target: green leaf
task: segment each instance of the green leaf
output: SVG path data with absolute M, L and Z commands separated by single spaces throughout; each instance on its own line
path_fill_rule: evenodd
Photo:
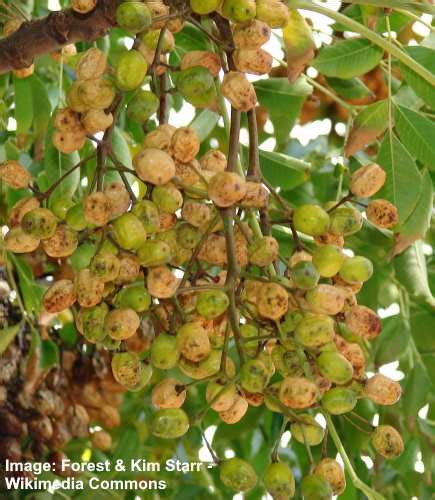
M 409 323 L 400 316 L 396 315 L 383 320 L 383 328 L 381 333 L 377 339 L 372 343 L 375 351 L 375 365 L 379 366 L 385 364 L 398 360 L 407 350 L 409 343 L 411 332 Z
M 383 50 L 365 39 L 349 39 L 337 42 L 329 46 L 325 46 L 321 48 L 318 55 L 312 64 L 319 72 L 328 77 L 334 77 L 347 79 L 364 74 L 376 67 L 382 58 L 383 54 Z
M 286 78 L 270 78 L 266 80 L 259 80 L 254 85 L 259 103 L 267 109 L 274 128 L 274 135 L 278 144 L 286 144 L 293 126 L 298 117 L 305 98 L 312 93 L 313 89 L 302 76 L 294 84 L 290 84 Z
M 411 324 L 412 334 L 417 348 L 420 354 L 435 354 L 435 337 L 433 334 L 433 312 L 426 309 L 421 309 L 417 310 L 413 310 L 411 316 Z
M 355 77 L 350 79 L 344 79 L 338 78 L 330 77 L 325 79 L 328 84 L 337 94 L 346 99 L 358 99 L 369 96 L 372 96 L 373 94 L 370 90 L 360 79 Z
M 381 190 L 377 193 L 377 197 L 388 200 L 397 207 L 399 215 L 399 224 L 404 223 L 414 210 L 418 201 L 422 187 L 422 177 L 411 155 L 394 134 L 386 134 L 378 153 L 377 163 L 384 168 L 387 175 L 386 182 Z
M 418 96 L 429 106 L 433 109 L 435 109 L 435 90 L 433 86 L 407 66 L 400 62 L 400 69 L 406 81 L 413 89 Z M 404 48 L 404 51 L 422 66 L 432 73 L 435 73 L 435 52 L 432 48 L 420 46 L 410 46 Z
M 53 146 L 52 139 L 53 129 L 50 127 L 47 134 L 44 159 L 44 169 L 48 185 L 51 185 L 55 182 L 65 173 L 81 160 L 77 152 L 67 155 L 61 153 Z M 56 189 L 53 194 L 53 198 L 59 196 L 63 195 L 72 197 L 79 185 L 80 179 L 80 169 L 77 169 L 66 177 Z
M 219 115 L 207 109 L 203 109 L 197 114 L 189 126 L 194 129 L 197 133 L 199 137 L 202 143 L 210 134 L 214 129 L 216 125 L 219 120 Z
M 15 103 L 15 117 L 17 124 L 17 134 L 24 134 L 28 133 L 32 125 L 34 114 L 33 104 L 31 83 L 28 78 L 22 79 L 14 77 Z
M 414 155 L 423 165 L 435 170 L 435 124 L 430 120 L 424 116 L 408 108 L 401 106 L 397 106 L 395 113 L 396 121 L 395 126 L 401 140 L 410 153 Z
M 22 326 L 21 322 L 19 324 L 5 328 L 3 328 L 0 332 L 0 356 L 4 353 L 9 345 L 14 339 L 20 330 Z
M 280 153 L 261 151 L 260 149 L 260 158 L 261 170 L 265 178 L 275 187 L 281 187 L 281 189 L 286 190 L 292 189 L 308 181 L 310 174 L 310 164 L 301 160 Z
M 46 370 L 58 364 L 59 360 L 59 349 L 57 345 L 51 340 L 43 340 L 41 343 L 41 353 L 40 366 L 42 370 Z
M 130 149 L 124 134 L 122 130 L 119 127 L 115 127 L 113 131 L 112 142 L 112 150 L 117 159 L 127 168 L 132 168 L 132 159 Z M 106 184 L 113 181 L 120 181 L 121 179 L 118 172 L 114 171 L 110 171 L 105 174 L 104 180 Z M 127 173 L 126 177 L 131 185 L 135 180 L 135 179 L 132 175 Z M 112 166 L 112 162 L 109 159 L 108 163 Z
M 425 365 L 418 362 L 415 365 L 406 381 L 404 392 L 402 398 L 402 407 L 406 417 L 415 417 L 420 409 L 424 406 L 430 393 L 429 390 L 431 383 L 427 373 Z
M 32 98 L 37 107 L 37 111 L 35 114 L 33 121 L 33 131 L 35 138 L 43 137 L 47 130 L 51 113 L 51 106 L 47 88 L 39 77 L 35 74 L 30 77 L 31 81 Z
M 18 280 L 25 308 L 28 313 L 39 313 L 41 306 L 42 297 L 44 292 L 44 288 L 38 285 L 35 280 L 31 269 L 27 263 L 22 258 L 11 253 L 8 253 L 8 258 L 13 264 L 18 275 Z
M 209 50 L 206 38 L 198 29 L 191 25 L 186 25 L 183 29 L 175 35 L 175 49 L 170 56 L 170 64 L 179 65 L 185 53 L 196 50 Z
M 422 187 L 420 195 L 415 207 L 415 208 L 407 220 L 400 224 L 400 228 L 397 228 L 401 235 L 414 236 L 416 239 L 421 238 L 425 235 L 430 225 L 433 203 L 433 186 L 431 177 L 428 171 L 426 170 L 423 175 L 422 180 Z
M 113 461 L 116 462 L 116 460 L 122 460 L 126 463 L 129 463 L 133 459 L 137 459 L 139 455 L 140 444 L 140 440 L 137 431 L 134 427 L 122 429 L 122 433 L 119 440 L 118 444 L 115 449 L 113 453 Z
M 427 273 L 426 260 L 424 255 L 421 241 L 417 241 L 404 252 L 394 258 L 394 265 L 397 278 L 411 296 L 416 300 L 425 302 L 435 308 L 435 299 L 432 294 L 429 286 Z

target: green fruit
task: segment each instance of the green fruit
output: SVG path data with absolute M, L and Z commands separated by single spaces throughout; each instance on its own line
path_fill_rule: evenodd
M 279 396 L 281 384 L 281 380 L 277 382 L 273 383 L 268 386 L 267 391 L 264 397 L 264 401 L 265 405 L 270 411 L 278 413 L 282 413 L 282 405 L 279 404 Z
M 106 337 L 106 333 L 104 330 L 104 324 L 105 318 L 108 312 L 108 307 L 106 303 L 103 303 L 88 309 L 83 309 L 82 316 L 83 334 L 87 341 L 94 343 L 100 342 Z
M 226 311 L 229 305 L 229 299 L 226 293 L 222 291 L 216 290 L 208 290 L 200 293 L 197 299 L 196 305 L 196 309 L 198 313 L 202 316 L 207 319 L 212 319 L 216 318 L 222 314 Z
M 353 390 L 343 387 L 334 387 L 326 392 L 322 398 L 321 403 L 323 408 L 330 413 L 334 415 L 338 415 L 342 414 L 347 413 L 353 410 L 357 403 L 357 398 L 355 393 Z
M 141 381 L 141 373 L 142 365 L 138 356 L 133 353 L 123 352 L 125 353 L 115 353 L 112 358 L 111 366 L 113 375 L 116 381 L 121 385 L 127 388 L 135 387 Z
M 254 0 L 224 0 L 222 7 L 222 14 L 227 18 L 236 23 L 246 23 L 254 19 L 256 14 L 256 5 Z
M 253 488 L 257 482 L 257 476 L 255 471 L 249 463 L 241 459 L 235 457 L 223 461 L 219 466 L 221 480 L 227 487 L 236 492 L 246 492 Z
M 147 311 L 151 305 L 152 300 L 150 295 L 148 291 L 142 283 L 138 283 L 127 287 L 122 288 L 117 295 L 115 303 L 119 307 L 127 307 L 132 309 L 139 313 Z
M 151 379 L 153 372 L 152 366 L 150 364 L 146 364 L 142 362 L 141 364 L 140 377 L 138 382 L 134 386 L 127 388 L 131 392 L 137 392 L 141 390 L 148 384 Z
M 142 223 L 147 233 L 154 233 L 159 229 L 160 225 L 160 221 L 159 212 L 158 208 L 155 203 L 149 200 L 142 200 L 133 206 L 132 213 L 138 217 Z
M 110 351 L 115 351 L 119 349 L 121 344 L 121 340 L 112 339 L 111 337 L 106 335 L 101 342 L 98 343 L 98 345 Z
M 221 3 L 221 0 L 190 0 L 190 6 L 193 12 L 200 15 L 204 15 L 209 14 L 217 10 Z
M 213 77 L 209 70 L 202 66 L 196 66 L 191 68 L 185 69 L 179 72 L 177 79 L 177 88 L 183 97 L 190 98 L 202 95 L 209 91 L 214 85 Z
M 356 256 L 347 259 L 343 264 L 340 270 L 340 277 L 345 281 L 350 284 L 354 284 L 367 281 L 372 276 L 373 272 L 373 267 L 372 262 L 368 259 L 362 256 Z
M 333 211 L 330 217 L 330 232 L 336 235 L 341 235 L 346 236 L 351 235 L 359 231 L 363 224 L 363 220 L 360 212 L 352 207 L 339 207 Z
M 290 429 L 292 435 L 295 440 L 303 444 L 305 443 L 309 446 L 316 446 L 322 442 L 324 437 L 324 429 L 316 422 L 315 418 L 308 414 L 301 414 L 303 415 L 298 415 L 299 421 L 291 424 Z
M 198 244 L 201 239 L 201 233 L 199 229 L 187 223 L 179 225 L 177 229 L 176 236 L 178 244 L 187 249 L 194 249 Z
M 120 27 L 133 33 L 137 33 L 146 30 L 151 25 L 152 17 L 150 10 L 144 3 L 137 1 L 129 1 L 120 4 L 116 10 L 116 21 Z
M 288 311 L 284 317 L 284 319 L 281 324 L 280 327 L 281 332 L 285 332 L 285 333 L 294 331 L 296 327 L 303 318 L 303 314 L 299 311 Z
M 246 361 L 241 367 L 240 372 L 240 382 L 242 387 L 247 391 L 253 393 L 261 393 L 264 389 L 269 379 L 269 373 L 266 367 L 262 362 L 257 359 Z
M 157 96 L 153 93 L 149 91 L 139 90 L 133 97 L 130 101 L 127 107 L 127 115 L 129 119 L 138 123 L 142 124 L 146 122 L 157 110 L 159 106 L 159 100 Z
M 123 91 L 130 91 L 139 87 L 142 83 L 146 75 L 148 68 L 147 62 L 140 52 L 133 49 L 124 53 L 118 58 L 115 73 L 115 80 L 118 88 Z
M 119 252 L 119 250 L 117 246 L 109 238 L 105 238 L 102 243 L 99 250 L 99 254 L 105 255 L 106 254 L 114 255 L 116 256 Z
M 274 500 L 285 500 L 294 496 L 295 492 L 295 481 L 290 467 L 286 463 L 280 462 L 275 463 L 271 463 L 267 468 L 264 474 L 263 481 L 265 487 L 268 493 L 272 496 Z
M 69 196 L 59 196 L 53 200 L 52 199 L 51 205 L 51 209 L 54 214 L 61 220 L 65 220 L 66 216 L 68 212 L 75 204 Z
M 72 267 L 76 272 L 89 266 L 90 263 L 96 251 L 96 245 L 91 243 L 84 243 L 79 246 L 69 258 Z
M 316 362 L 322 375 L 332 382 L 341 385 L 345 384 L 351 380 L 353 376 L 353 368 L 351 363 L 340 353 L 327 351 L 319 355 Z
M 272 351 L 272 360 L 274 365 L 278 371 L 283 377 L 290 376 L 299 376 L 303 374 L 303 370 L 297 353 L 295 350 L 287 350 L 281 345 L 276 345 Z
M 167 370 L 175 367 L 179 359 L 180 355 L 177 349 L 176 337 L 174 336 L 163 333 L 156 337 L 152 343 L 150 355 L 151 355 L 151 362 L 154 367 Z
M 203 107 L 212 106 L 215 101 L 217 97 L 217 94 L 215 86 L 211 87 L 206 91 L 202 93 L 196 94 L 192 96 L 188 96 L 184 95 L 185 100 L 191 104 L 195 107 L 201 108 Z
M 171 249 L 169 245 L 163 241 L 157 240 L 150 240 L 143 243 L 138 249 L 137 254 L 142 266 L 147 267 L 151 267 L 158 266 L 166 264 L 170 262 L 172 257 L 172 253 Z
M 171 260 L 171 264 L 176 265 L 180 265 L 187 261 L 192 256 L 192 251 L 185 248 L 180 245 L 177 240 L 177 232 L 174 228 L 166 231 L 161 232 L 156 235 L 156 239 L 160 241 L 165 242 L 170 248 L 172 253 Z
M 254 265 L 262 267 L 272 264 L 274 260 L 276 260 L 278 256 L 279 250 L 278 242 L 273 238 L 269 236 L 259 238 L 255 239 L 248 247 L 249 262 Z
M 189 420 L 187 414 L 181 409 L 162 409 L 154 413 L 151 424 L 152 434 L 157 437 L 165 439 L 176 439 L 186 434 L 189 429 Z
M 251 324 L 244 324 L 240 326 L 240 334 L 243 339 L 247 339 L 251 337 L 255 337 L 259 336 L 259 331 L 257 327 Z M 259 342 L 255 340 L 253 341 L 244 342 L 243 345 L 246 352 L 249 356 L 255 356 Z
M 146 31 L 141 37 L 141 41 L 149 50 L 156 51 L 159 40 L 160 40 L 161 30 L 157 29 L 156 30 Z M 169 30 L 165 30 L 161 47 L 161 53 L 164 54 L 170 52 L 174 49 L 174 38 L 172 34 Z
M 52 212 L 45 208 L 36 208 L 26 213 L 22 219 L 21 224 L 22 228 L 25 233 L 37 238 L 47 239 L 53 236 L 56 230 L 57 224 L 56 218 Z
M 102 281 L 107 282 L 114 281 L 117 277 L 119 273 L 120 266 L 120 262 L 118 258 L 114 255 L 109 253 L 97 253 L 92 260 L 90 268 L 93 275 L 101 279 Z
M 297 231 L 313 236 L 320 236 L 324 234 L 328 231 L 330 220 L 328 213 L 322 208 L 316 205 L 302 205 L 294 210 L 293 217 L 294 225 Z
M 295 340 L 305 347 L 312 348 L 319 347 L 329 342 L 333 339 L 335 334 L 334 329 L 334 322 L 332 318 L 328 316 L 320 314 L 314 314 L 306 317 L 300 321 L 295 330 Z
M 177 189 L 169 185 L 155 186 L 152 192 L 152 200 L 156 205 L 160 211 L 167 213 L 175 213 L 182 206 L 183 202 L 183 198 L 181 192 Z
M 68 226 L 77 231 L 81 231 L 89 227 L 89 223 L 86 221 L 83 207 L 82 203 L 78 203 L 74 205 L 67 211 L 65 219 Z
M 134 250 L 139 248 L 146 240 L 146 232 L 141 220 L 132 213 L 124 213 L 113 221 L 113 226 L 115 238 L 120 247 L 127 250 Z
M 301 261 L 291 268 L 291 275 L 295 286 L 300 289 L 307 290 L 314 288 L 317 284 L 319 280 L 320 276 L 318 271 L 312 262 L 306 261 Z
M 332 245 L 325 245 L 316 248 L 313 253 L 313 263 L 319 272 L 320 276 L 329 278 L 336 275 L 339 271 L 345 259 L 344 255 L 339 247 Z
M 195 380 L 199 380 L 214 375 L 219 372 L 222 354 L 222 351 L 218 350 L 212 350 L 206 358 L 198 362 L 194 362 L 186 359 L 184 357 L 180 358 L 179 364 L 179 368 L 182 373 Z M 230 377 L 234 376 L 235 372 L 234 364 L 230 358 L 227 358 L 226 374 Z
M 323 477 L 316 475 L 312 474 L 304 478 L 301 485 L 301 492 L 303 500 L 332 500 L 333 493 L 330 484 Z

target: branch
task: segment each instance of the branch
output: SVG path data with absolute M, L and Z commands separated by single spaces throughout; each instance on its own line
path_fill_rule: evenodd
M 116 0 L 98 0 L 97 7 L 91 12 L 85 15 L 78 14 L 71 9 L 50 13 L 47 17 L 28 22 L 24 22 L 16 32 L 0 41 L 0 74 L 30 66 L 36 57 L 59 50 L 65 45 L 80 42 L 92 42 L 104 36 L 110 28 L 116 24 L 115 20 Z

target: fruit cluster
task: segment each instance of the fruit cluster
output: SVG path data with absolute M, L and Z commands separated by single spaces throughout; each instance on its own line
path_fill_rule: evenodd
M 394 405 L 400 397 L 400 384 L 378 374 L 367 380 L 365 344 L 379 335 L 383 324 L 375 311 L 358 304 L 357 293 L 374 272 L 369 259 L 345 251 L 345 238 L 359 232 L 365 219 L 357 207 L 380 190 L 387 174 L 376 163 L 360 167 L 351 175 L 348 194 L 343 200 L 322 206 L 309 204 L 293 207 L 263 181 L 259 172 L 246 177 L 236 166 L 238 139 L 232 142 L 227 156 L 216 148 L 200 155 L 200 140 L 193 127 L 176 128 L 164 122 L 146 135 L 133 160 L 133 170 L 122 164 L 110 148 L 111 133 L 119 111 L 143 126 L 161 104 L 156 94 L 140 88 L 148 72 L 153 78 L 169 72 L 175 88 L 193 106 L 219 109 L 218 91 L 231 103 L 234 115 L 253 110 L 257 102 L 255 89 L 245 75 L 270 73 L 273 58 L 261 48 L 271 35 L 271 29 L 287 26 L 289 11 L 280 0 L 190 1 L 194 15 L 214 15 L 229 26 L 235 42 L 226 63 L 214 51 L 188 51 L 176 69 L 167 63 L 166 54 L 175 48 L 173 33 L 183 28 L 182 17 L 170 16 L 169 8 L 160 1 L 126 1 L 117 8 L 117 24 L 135 36 L 134 48 L 119 55 L 114 68 L 109 68 L 105 54 L 95 47 L 79 55 L 75 63 L 76 79 L 67 94 L 68 107 L 55 112 L 53 142 L 58 151 L 69 153 L 83 148 L 89 137 L 97 144 L 97 173 L 84 200 L 64 200 L 47 208 L 47 193 L 38 193 L 27 170 L 17 162 L 8 161 L 0 166 L 0 178 L 12 188 L 32 188 L 34 195 L 20 200 L 11 210 L 5 244 L 7 251 L 27 254 L 41 247 L 51 259 L 65 259 L 73 265 L 74 276 L 57 280 L 44 292 L 43 307 L 53 315 L 72 308 L 78 332 L 110 363 L 114 379 L 124 390 L 137 391 L 149 385 L 154 371 L 160 374 L 171 371 L 152 386 L 151 399 L 156 410 L 150 427 L 154 436 L 171 440 L 183 436 L 211 408 L 225 425 L 241 421 L 250 406 L 264 405 L 269 411 L 282 414 L 295 440 L 312 447 L 325 440 L 325 432 L 313 416 L 317 411 L 331 416 L 351 413 L 361 397 L 382 405 Z M 344 472 L 335 460 L 325 457 L 302 482 L 303 498 L 330 498 L 344 492 Z M 221 481 L 234 491 L 249 491 L 258 481 L 252 466 L 237 457 L 220 462 Z M 294 496 L 294 481 L 290 466 L 275 459 L 265 471 L 264 486 L 275 499 Z M 290 227 L 295 250 L 289 260 L 280 256 L 279 242 L 268 232 L 263 234 L 255 221 L 259 213 Z M 386 458 L 395 458 L 404 450 L 401 438 L 394 428 L 382 424 L 374 430 L 371 441 L 375 450 Z M 398 222 L 397 209 L 386 200 L 372 199 L 366 207 L 366 218 L 379 228 L 390 228 Z M 191 384 L 206 383 L 205 411 L 199 416 L 188 416 L 183 407 Z M 98 388 L 94 382 L 78 389 L 82 403 L 95 408 L 83 413 L 101 419 L 106 407 L 96 405 Z M 96 432 L 92 437 L 95 447 L 108 450 L 111 439 Z M 124 174 L 134 175 L 141 188 L 137 198 Z M 119 180 L 103 182 L 108 168 L 119 172 Z M 73 2 L 73 8 L 86 13 L 84 2 Z M 121 95 L 134 91 L 125 105 Z M 225 69 L 222 85 L 217 85 L 221 69 Z M 99 131 L 105 133 L 102 140 L 93 136 Z

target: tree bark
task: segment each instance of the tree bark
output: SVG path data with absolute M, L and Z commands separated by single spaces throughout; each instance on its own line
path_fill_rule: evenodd
M 0 75 L 15 69 L 20 69 L 30 66 L 38 56 L 59 50 L 65 45 L 82 41 L 91 42 L 103 36 L 116 24 L 115 15 L 117 0 L 98 0 L 96 8 L 90 13 L 83 15 L 77 13 L 70 9 L 50 13 L 47 17 L 23 23 L 16 32 L 0 41 Z

